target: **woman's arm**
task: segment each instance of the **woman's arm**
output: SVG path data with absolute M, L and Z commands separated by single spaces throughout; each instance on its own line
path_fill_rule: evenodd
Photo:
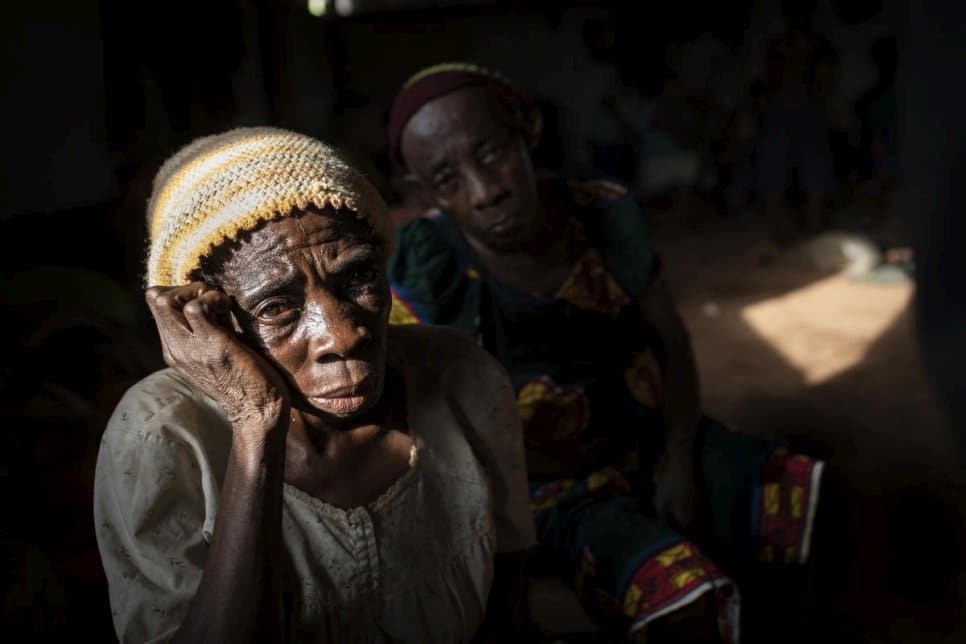
M 695 432 L 700 413 L 700 399 L 698 378 L 689 336 L 679 313 L 663 280 L 659 277 L 654 282 L 646 295 L 639 300 L 639 308 L 646 325 L 655 340 L 655 352 L 662 369 L 664 397 L 664 422 L 667 431 L 665 461 L 655 496 L 655 504 L 659 513 L 666 517 L 674 519 L 682 529 L 693 525 L 695 477 Z
M 223 407 L 233 427 L 233 438 L 211 543 L 206 559 L 201 581 L 173 642 L 226 642 L 275 641 L 283 639 L 279 577 L 281 550 L 281 517 L 285 443 L 290 413 L 287 387 L 279 374 L 262 358 L 239 341 L 226 321 L 231 304 L 224 294 L 198 283 L 182 287 L 148 289 L 146 299 L 159 328 L 165 361 Z
M 474 644 L 482 644 L 490 642 L 515 641 L 515 635 L 521 634 L 529 620 L 528 599 L 528 583 L 524 571 L 525 552 L 521 550 L 516 552 L 496 553 L 494 560 L 494 580 L 489 593 L 486 614 L 483 625 L 474 639 Z
M 282 640 L 281 601 L 279 572 L 280 566 L 282 491 L 285 440 L 276 440 L 274 435 L 284 435 L 284 419 L 266 419 L 246 425 L 234 425 L 235 434 L 264 435 L 266 439 L 247 441 L 236 439 L 233 443 L 221 492 L 220 503 L 210 548 L 199 587 L 174 642 L 269 642 Z

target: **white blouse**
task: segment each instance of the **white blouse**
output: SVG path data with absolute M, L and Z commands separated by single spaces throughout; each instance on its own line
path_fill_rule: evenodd
M 408 472 L 375 501 L 365 506 L 342 510 L 286 484 L 283 492 L 284 598 L 290 642 L 462 642 L 470 640 L 481 624 L 492 579 L 494 553 L 519 551 L 534 543 L 535 534 L 529 507 L 522 439 L 512 388 L 501 366 L 474 344 L 448 329 L 426 326 L 389 327 L 388 362 L 404 374 L 409 428 L 415 442 Z M 145 378 L 126 393 L 109 422 L 101 442 L 95 481 L 94 513 L 98 544 L 108 581 L 114 626 L 121 642 L 163 642 L 177 631 L 200 582 L 213 532 L 233 430 L 220 407 L 170 368 Z

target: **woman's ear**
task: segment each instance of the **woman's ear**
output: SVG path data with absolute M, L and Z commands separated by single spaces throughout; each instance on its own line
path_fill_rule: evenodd
M 539 142 L 542 134 L 544 124 L 542 114 L 538 104 L 534 102 L 525 107 L 522 114 L 523 128 L 523 134 L 529 150 L 534 150 Z

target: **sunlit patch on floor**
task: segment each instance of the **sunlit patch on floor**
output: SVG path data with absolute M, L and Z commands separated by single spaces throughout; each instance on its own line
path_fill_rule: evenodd
M 853 282 L 842 276 L 834 276 L 770 299 L 747 306 L 740 311 L 741 318 L 790 365 L 801 372 L 804 382 L 809 385 L 818 385 L 859 364 L 875 341 L 892 326 L 910 303 L 914 288 L 909 284 L 882 285 Z

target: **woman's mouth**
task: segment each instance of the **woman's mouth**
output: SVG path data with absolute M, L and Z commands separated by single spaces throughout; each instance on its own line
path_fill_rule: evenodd
M 515 218 L 511 216 L 506 216 L 493 223 L 490 227 L 491 232 L 497 235 L 505 235 L 515 230 L 516 226 Z
M 314 396 L 305 397 L 313 407 L 337 416 L 349 416 L 360 412 L 375 402 L 374 398 L 377 391 L 374 378 L 368 377 L 358 383 L 334 388 Z

